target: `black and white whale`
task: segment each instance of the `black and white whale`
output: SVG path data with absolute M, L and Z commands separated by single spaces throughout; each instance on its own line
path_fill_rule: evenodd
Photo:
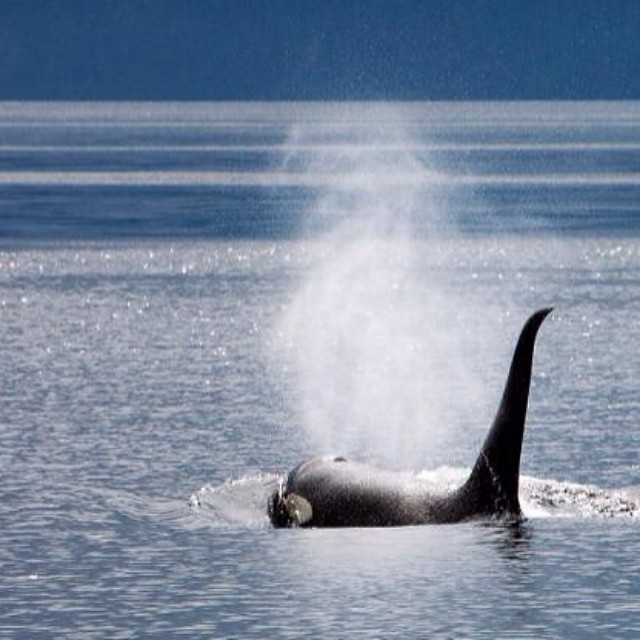
M 495 518 L 518 521 L 522 518 L 518 495 L 520 459 L 529 395 L 535 339 L 541 324 L 552 308 L 545 308 L 534 313 L 524 325 L 514 352 L 502 399 L 492 425 L 469 477 L 461 487 L 446 495 L 433 495 L 426 482 L 408 475 L 381 470 L 339 457 L 322 457 L 303 462 L 291 471 L 270 498 L 268 508 L 270 520 L 275 527 L 375 527 L 446 523 L 452 523 L 478 518 Z

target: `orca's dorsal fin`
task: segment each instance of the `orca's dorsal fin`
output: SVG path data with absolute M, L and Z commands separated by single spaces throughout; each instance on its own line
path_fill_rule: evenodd
M 500 405 L 468 480 L 461 490 L 464 494 L 471 515 L 508 515 L 519 516 L 521 512 L 518 498 L 520 461 L 527 409 L 535 341 L 540 325 L 553 308 L 544 308 L 534 313 L 526 322 L 521 332 L 515 349 Z

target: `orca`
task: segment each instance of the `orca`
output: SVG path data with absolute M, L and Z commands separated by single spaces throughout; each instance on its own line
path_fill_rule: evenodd
M 268 504 L 268 516 L 275 527 L 380 527 L 453 523 L 481 518 L 518 522 L 523 520 L 518 496 L 520 459 L 526 418 L 535 340 L 540 326 L 553 308 L 545 308 L 537 311 L 528 319 L 521 331 L 513 356 L 499 408 L 467 481 L 452 493 L 434 496 L 425 482 L 410 475 L 381 470 L 340 457 L 320 457 L 303 462 L 293 469 L 270 497 Z

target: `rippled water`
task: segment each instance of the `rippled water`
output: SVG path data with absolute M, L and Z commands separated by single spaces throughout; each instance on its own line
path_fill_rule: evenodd
M 0 385 L 0 635 L 11 638 L 248 637 L 637 637 L 640 632 L 638 363 L 640 255 L 637 216 L 640 113 L 634 105 L 562 105 L 369 108 L 281 106 L 3 106 L 0 110 Z M 265 518 L 265 498 L 280 474 L 305 457 L 331 451 L 421 475 L 443 488 L 462 482 L 493 416 L 518 330 L 532 309 L 551 304 L 557 308 L 539 333 L 522 467 L 521 499 L 528 521 L 519 529 L 484 523 L 382 530 L 272 530 Z

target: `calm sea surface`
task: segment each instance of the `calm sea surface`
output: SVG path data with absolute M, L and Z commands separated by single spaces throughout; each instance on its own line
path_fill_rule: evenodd
M 640 106 L 634 103 L 424 104 L 0 104 L 0 637 L 5 638 L 391 638 L 640 638 Z M 497 407 L 517 333 L 531 311 L 550 304 L 556 309 L 539 333 L 522 462 L 521 500 L 528 520 L 517 529 L 486 523 L 371 530 L 272 530 L 266 518 L 266 497 L 282 473 L 307 456 L 331 452 L 418 474 L 443 490 L 464 481 Z

